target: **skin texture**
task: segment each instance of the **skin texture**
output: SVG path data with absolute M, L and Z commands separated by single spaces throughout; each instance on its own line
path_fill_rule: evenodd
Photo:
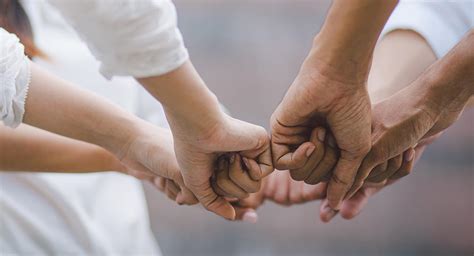
M 104 171 L 124 171 L 125 167 L 114 155 L 102 148 L 95 145 L 75 140 L 44 131 L 27 125 L 22 124 L 18 128 L 13 129 L 0 125 L 0 157 L 0 170 L 5 171 L 51 172 L 82 173 Z
M 258 190 L 262 178 L 270 174 L 273 170 L 270 147 L 270 139 L 264 128 L 232 118 L 222 112 L 215 96 L 211 93 L 189 61 L 179 68 L 162 76 L 137 79 L 143 86 L 163 104 L 173 134 L 176 157 L 181 168 L 185 184 L 194 194 L 206 209 L 232 221 L 236 215 L 236 209 L 224 197 L 220 196 L 212 189 L 210 180 L 216 173 L 216 169 L 227 168 L 232 171 L 225 176 L 225 180 L 219 182 L 233 185 L 232 189 L 227 191 L 226 195 L 238 198 L 244 198 L 251 192 Z M 235 155 L 228 163 L 218 166 L 217 160 L 227 155 Z M 252 187 L 236 182 L 239 177 L 245 177 L 252 182 Z
M 310 176 L 317 167 L 318 160 L 321 156 L 321 146 L 316 143 L 313 131 L 316 127 L 324 127 L 327 133 L 334 137 L 339 155 L 328 186 L 329 205 L 337 210 L 352 184 L 358 168 L 364 157 L 370 149 L 371 141 L 370 135 L 371 113 L 371 105 L 366 86 L 373 50 L 381 30 L 398 1 L 374 1 L 370 0 L 352 1 L 334 1 L 327 18 L 319 34 L 315 37 L 312 49 L 303 64 L 295 80 L 271 117 L 273 162 L 277 169 L 290 169 L 295 178 L 304 180 Z M 333 169 L 318 169 L 311 179 L 310 183 L 316 183 Z
M 155 176 L 160 176 L 174 181 L 180 187 L 181 191 L 177 200 L 181 203 L 192 204 L 196 202 L 196 198 L 184 185 L 180 170 L 174 154 L 171 134 L 166 130 L 154 126 L 126 112 L 102 98 L 72 85 L 52 75 L 32 63 L 32 77 L 29 92 L 29 96 L 26 100 L 24 122 L 33 126 L 65 136 L 95 144 L 104 148 L 110 152 L 126 166 L 124 172 L 140 179 L 149 179 Z
M 248 197 L 242 199 L 228 198 L 226 199 L 233 205 L 236 210 L 236 216 L 235 220 L 240 220 L 253 223 L 257 221 L 258 217 L 256 210 L 263 205 L 265 201 L 273 201 L 273 202 L 286 207 L 296 204 L 300 204 L 316 200 L 325 199 L 326 193 L 327 183 L 320 183 L 316 185 L 309 185 L 301 181 L 296 181 L 290 177 L 290 173 L 287 171 L 278 171 L 273 173 L 263 180 L 262 188 L 258 192 L 250 194 Z M 232 188 L 228 186 L 218 186 L 217 184 L 219 177 L 217 180 L 213 180 L 213 186 L 215 190 L 223 196 L 227 196 L 222 192 Z
M 472 47 L 474 43 L 474 29 L 444 57 L 435 63 L 411 84 L 402 90 L 373 106 L 372 145 L 371 150 L 364 160 L 359 170 L 354 185 L 349 192 L 350 196 L 359 189 L 375 167 L 400 154 L 407 149 L 416 147 L 417 144 L 443 131 L 456 121 L 461 115 L 470 98 L 474 92 L 474 75 L 470 70 L 474 64 L 474 51 Z M 382 172 L 378 171 L 377 176 Z
M 375 51 L 374 58 L 374 62 L 369 79 L 369 88 L 372 98 L 379 102 L 389 97 L 394 93 L 406 87 L 430 65 L 436 61 L 436 57 L 427 43 L 420 35 L 412 31 L 406 30 L 397 30 L 385 36 L 378 45 Z M 367 203 L 370 197 L 385 187 L 394 183 L 401 177 L 409 173 L 413 165 L 406 164 L 397 175 L 390 176 L 390 168 L 377 168 L 383 166 L 387 167 L 395 159 L 400 158 L 400 155 L 397 156 L 376 166 L 372 171 L 376 175 L 369 176 L 364 185 L 352 196 L 344 201 L 340 211 L 335 211 L 330 208 L 326 200 L 322 202 L 320 210 L 320 217 L 323 221 L 328 222 L 339 213 L 344 219 L 351 219 L 359 214 Z M 425 148 L 439 137 L 442 133 L 437 133 L 418 142 L 415 148 L 414 163 L 420 158 Z M 406 153 L 402 163 L 406 163 Z M 398 54 L 403 51 L 406 54 Z

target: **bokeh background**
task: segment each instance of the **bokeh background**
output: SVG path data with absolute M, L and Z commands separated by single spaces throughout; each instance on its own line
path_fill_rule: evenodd
M 474 111 L 469 111 L 437 141 L 428 148 L 411 175 L 373 197 L 366 208 L 356 219 L 349 221 L 337 217 L 331 224 L 323 224 L 318 217 L 319 201 L 287 208 L 268 203 L 258 210 L 260 218 L 257 224 L 233 223 L 221 219 L 197 207 L 178 207 L 163 196 L 147 186 L 146 191 L 154 233 L 165 255 L 375 255 L 474 255 L 473 187 L 474 183 Z M 175 0 L 179 15 L 179 24 L 194 63 L 209 86 L 235 117 L 267 127 L 270 116 L 294 78 L 311 44 L 311 40 L 320 28 L 329 6 L 329 1 L 266 0 L 246 1 Z
M 149 205 L 152 228 L 165 256 L 210 255 L 248 256 L 261 255 L 291 256 L 318 255 L 328 256 L 339 255 L 424 255 L 443 256 L 474 255 L 474 110 L 470 110 L 439 139 L 429 147 L 415 168 L 414 173 L 373 197 L 362 213 L 355 220 L 348 221 L 337 217 L 329 224 L 323 224 L 318 217 L 319 202 L 313 202 L 288 208 L 268 203 L 258 210 L 260 218 L 257 224 L 226 221 L 198 207 L 178 206 L 153 188 L 145 184 L 147 199 Z M 179 14 L 179 24 L 194 63 L 208 85 L 232 114 L 236 117 L 268 128 L 268 119 L 294 78 L 309 49 L 313 38 L 320 28 L 330 4 L 329 0 L 174 0 Z M 97 72 L 92 66 L 80 71 L 85 72 Z

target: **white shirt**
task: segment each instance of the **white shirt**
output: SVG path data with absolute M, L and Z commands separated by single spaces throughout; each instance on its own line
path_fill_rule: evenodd
M 75 28 L 94 55 L 100 62 L 100 72 L 109 79 L 113 76 L 118 75 L 138 77 L 145 77 L 164 74 L 173 70 L 182 65 L 188 58 L 188 54 L 177 26 L 177 16 L 174 6 L 170 0 L 142 0 L 138 1 L 122 0 L 48 0 L 51 4 L 55 6 L 70 24 Z M 28 86 L 29 71 L 24 56 L 20 54 L 22 48 L 13 36 L 0 29 L 0 118 L 8 126 L 15 127 L 22 121 L 24 112 L 24 103 Z
M 135 178 L 113 172 L 90 174 L 61 174 L 5 173 L 0 171 L 0 255 L 161 255 L 150 228 L 148 211 L 141 183 Z M 63 78 L 108 98 L 125 109 L 143 118 L 163 126 L 167 125 L 161 105 L 131 78 L 114 78 L 109 82 L 97 72 L 100 64 L 91 54 L 87 47 L 77 36 L 75 32 L 63 19 L 56 10 L 41 0 L 24 1 L 24 6 L 32 24 L 37 46 L 49 56 L 50 60 L 35 60 L 37 64 Z
M 442 57 L 459 42 L 468 31 L 474 27 L 474 0 L 434 0 L 428 1 L 424 0 L 402 0 L 395 9 L 388 21 L 382 33 L 384 34 L 397 29 L 407 29 L 415 31 L 421 35 L 429 44 L 438 58 Z

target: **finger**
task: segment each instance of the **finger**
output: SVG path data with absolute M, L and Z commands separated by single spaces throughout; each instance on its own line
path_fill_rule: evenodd
M 260 190 L 261 181 L 255 181 L 250 177 L 248 172 L 242 169 L 241 158 L 239 154 L 235 154 L 231 157 L 231 161 L 228 175 L 231 181 L 241 188 L 242 191 L 248 193 L 254 193 Z M 224 188 L 220 185 L 218 186 L 220 187 L 229 192 L 229 191 Z M 258 169 L 258 164 L 257 167 Z
M 166 188 L 171 191 L 175 194 L 177 195 L 180 191 L 180 189 L 178 185 L 176 183 L 169 179 L 166 179 Z
M 181 205 L 185 204 L 186 205 L 193 205 L 198 203 L 199 202 L 198 200 L 191 190 L 190 190 L 183 185 L 180 185 L 180 192 L 177 194 L 176 201 L 177 204 Z
M 326 181 L 323 179 L 326 177 L 331 177 L 331 173 L 337 163 L 338 155 L 337 149 L 333 146 L 328 143 L 325 143 L 324 155 L 322 160 L 321 161 L 312 172 L 305 180 L 305 183 L 310 184 L 316 184 L 322 181 Z M 325 180 L 329 182 L 329 179 Z
M 262 171 L 259 164 L 254 160 L 246 157 L 242 157 L 241 159 L 245 166 L 248 173 L 248 175 L 251 179 L 255 181 L 259 181 L 263 178 Z
M 289 204 L 289 194 L 288 192 L 289 188 L 289 184 L 290 178 L 287 176 L 283 175 L 279 177 L 274 196 L 272 199 L 278 204 L 287 205 Z
M 322 201 L 320 207 L 320 219 L 325 223 L 327 223 L 330 222 L 337 214 L 339 212 L 333 209 L 329 206 L 329 201 L 326 199 Z
M 387 168 L 385 172 L 373 177 L 374 178 L 370 178 L 370 174 L 368 180 L 366 181 L 377 183 L 379 183 L 387 179 L 393 175 L 399 168 L 400 170 L 403 160 L 403 154 L 401 154 L 393 158 L 388 161 Z
M 373 161 L 371 156 L 369 152 L 368 157 L 365 157 L 362 163 L 358 169 L 353 182 L 350 188 L 346 194 L 346 199 L 352 197 L 363 185 L 365 180 L 372 170 L 377 164 Z
M 373 168 L 370 172 L 367 178 L 365 179 L 370 179 L 370 178 L 378 175 L 381 174 L 385 173 L 387 170 L 388 165 L 388 161 L 384 161 Z
M 156 187 L 159 191 L 164 192 L 165 186 L 165 184 L 166 180 L 164 178 L 160 177 L 156 177 L 150 180 L 155 187 L 155 189 Z
M 235 220 L 238 220 L 246 222 L 255 224 L 258 220 L 258 216 L 255 210 L 251 208 L 249 208 L 235 207 L 236 216 Z
M 279 175 L 283 174 L 287 171 L 278 171 L 274 173 L 266 178 L 266 183 L 263 190 L 264 196 L 267 198 L 274 198 L 274 195 L 276 191 L 276 182 L 278 178 Z
M 347 156 L 347 154 L 341 154 L 341 156 L 337 163 L 328 186 L 327 197 L 329 202 L 329 206 L 335 210 L 339 210 L 341 204 L 346 194 L 352 186 L 355 177 L 358 169 L 361 163 L 361 159 Z
M 169 199 L 176 201 L 176 198 L 179 191 L 179 189 L 174 186 L 174 184 L 167 179 L 166 182 L 165 188 L 165 192 Z
M 205 209 L 214 213 L 229 220 L 235 220 L 235 210 L 230 203 L 223 198 L 217 195 L 211 187 L 209 183 L 194 187 L 193 188 L 194 193 L 199 201 L 203 205 Z
M 295 169 L 290 170 L 291 177 L 295 180 L 300 181 L 305 180 L 317 166 L 320 162 L 324 155 L 324 143 L 326 131 L 323 127 L 319 127 L 314 129 L 313 130 L 309 141 L 315 145 L 315 149 L 306 162 L 303 167 Z
M 403 163 L 399 170 L 392 175 L 389 179 L 394 180 L 399 179 L 411 173 L 412 170 L 414 165 L 415 155 L 415 150 L 411 148 L 407 150 L 406 150 L 403 155 Z
M 259 156 L 270 144 L 270 138 L 268 133 L 263 127 L 251 124 L 237 119 L 234 119 L 231 121 L 236 123 L 236 125 L 232 125 L 228 127 L 227 133 L 228 137 L 233 139 L 231 143 L 227 143 L 220 145 L 223 152 L 253 151 L 254 155 L 250 157 L 253 158 Z
M 272 143 L 273 162 L 276 169 L 281 170 L 301 168 L 307 161 L 309 156 L 313 153 L 316 147 L 312 142 L 306 142 L 300 145 L 299 145 L 297 149 L 293 152 L 290 151 L 290 147 L 286 144 L 282 144 Z
M 232 205 L 240 207 L 245 208 L 251 208 L 255 210 L 263 204 L 265 200 L 264 196 L 262 192 L 257 192 L 259 193 L 254 193 L 252 194 L 248 197 L 244 199 L 239 200 Z
M 297 181 L 290 179 L 289 182 L 289 203 L 292 204 L 298 204 L 303 202 L 304 201 L 303 196 L 303 188 L 304 182 L 298 181 Z
M 366 193 L 366 188 L 362 187 L 354 196 L 348 199 L 344 200 L 343 204 L 342 204 L 340 212 L 341 216 L 345 219 L 351 219 L 358 215 L 365 206 L 367 203 L 369 198 L 369 194 Z
M 212 187 L 216 194 L 220 196 L 225 197 L 226 200 L 230 202 L 234 202 L 232 201 L 236 200 L 238 201 L 239 199 L 234 197 L 225 191 L 220 188 L 218 184 L 217 184 L 215 180 L 213 181 L 212 182 Z
M 261 178 L 266 177 L 271 174 L 274 170 L 273 162 L 272 159 L 272 155 L 271 146 L 269 143 L 268 146 L 258 157 L 258 162 L 260 167 L 261 173 Z
M 303 184 L 303 198 L 304 202 L 305 202 L 322 199 L 326 197 L 326 195 L 327 183 L 320 183 L 315 185 L 311 185 L 304 183 Z
M 240 168 L 240 158 L 238 154 L 234 154 L 231 158 L 231 165 L 229 168 L 229 164 L 227 161 L 219 162 L 223 165 L 218 167 L 219 169 L 215 181 L 217 185 L 221 190 L 225 192 L 226 196 L 231 197 L 239 198 L 244 198 L 248 196 L 248 193 L 246 192 L 240 187 L 232 181 L 229 175 L 230 168 Z M 239 159 L 239 161 L 236 160 Z

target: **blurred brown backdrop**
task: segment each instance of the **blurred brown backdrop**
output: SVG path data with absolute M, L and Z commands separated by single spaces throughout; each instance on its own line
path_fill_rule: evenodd
M 260 220 L 257 224 L 231 223 L 220 219 L 196 207 L 179 207 L 148 187 L 146 191 L 150 207 L 153 229 L 165 255 L 388 255 L 474 255 L 473 187 L 474 183 L 474 138 L 473 133 L 474 111 L 470 111 L 427 150 L 411 175 L 395 185 L 386 189 L 372 199 L 361 215 L 350 222 L 337 217 L 331 224 L 322 224 L 318 218 L 319 202 L 285 208 L 267 202 L 259 211 Z M 269 118 L 295 76 L 309 48 L 313 37 L 319 29 L 329 6 L 329 1 L 292 1 L 274 0 L 246 1 L 176 0 L 179 17 L 179 24 L 194 63 L 209 86 L 235 117 L 267 127 Z

